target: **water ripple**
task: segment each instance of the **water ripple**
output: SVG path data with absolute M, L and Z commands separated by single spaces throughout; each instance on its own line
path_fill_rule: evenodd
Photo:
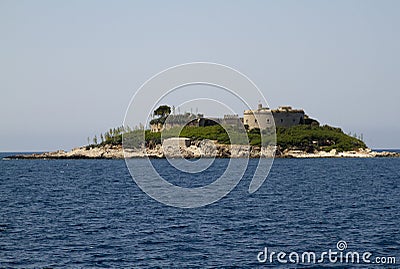
M 349 159 L 321 160 L 276 160 L 267 181 L 256 193 L 249 195 L 247 191 L 251 178 L 252 162 L 244 178 L 229 195 L 216 203 L 202 208 L 187 210 L 167 207 L 151 199 L 138 188 L 130 177 L 123 161 L 111 160 L 11 160 L 0 162 L 0 267 L 23 268 L 65 267 L 80 268 L 133 268 L 228 268 L 287 267 L 280 264 L 259 264 L 256 255 L 265 247 L 279 251 L 311 251 L 320 252 L 335 248 L 338 240 L 345 240 L 351 250 L 369 251 L 376 255 L 399 256 L 400 229 L 399 159 L 369 159 L 365 160 Z M 219 159 L 203 179 L 197 175 L 190 178 L 185 175 L 174 176 L 177 172 L 168 168 L 165 160 L 153 160 L 158 169 L 181 185 L 194 187 L 206 184 L 226 166 L 226 160 Z M 346 268 L 350 266 L 323 264 L 327 267 Z

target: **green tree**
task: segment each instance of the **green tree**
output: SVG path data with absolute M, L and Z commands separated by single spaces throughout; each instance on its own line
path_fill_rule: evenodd
M 95 135 L 93 139 L 93 142 L 96 146 L 98 141 L 97 140 L 97 136 Z
M 105 141 L 105 142 L 109 142 L 110 138 L 111 140 L 111 136 L 108 130 L 107 133 L 106 131 L 104 135 Z
M 159 106 L 154 112 L 154 116 L 155 115 L 159 116 L 164 117 L 170 114 L 171 112 L 171 108 L 167 105 L 163 105 Z

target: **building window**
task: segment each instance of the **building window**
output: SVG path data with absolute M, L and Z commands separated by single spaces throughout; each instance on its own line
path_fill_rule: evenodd
M 270 119 L 267 119 L 267 123 L 270 123 Z
M 295 119 L 293 119 L 293 122 L 295 122 Z
M 246 123 L 248 123 L 248 119 L 246 119 Z
M 255 123 L 257 123 L 257 119 L 255 119 Z
M 281 119 L 280 122 L 283 123 L 283 119 Z

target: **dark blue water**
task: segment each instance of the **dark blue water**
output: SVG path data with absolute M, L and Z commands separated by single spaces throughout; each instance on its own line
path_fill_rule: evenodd
M 180 209 L 166 206 L 150 198 L 138 188 L 131 178 L 123 160 L 0 160 L 0 267 L 25 268 L 77 268 L 86 267 L 97 268 L 146 267 L 177 268 L 207 268 L 234 267 L 243 268 L 288 266 L 277 262 L 261 264 L 257 261 L 257 254 L 266 247 L 274 251 L 321 252 L 336 248 L 338 240 L 346 240 L 349 251 L 371 251 L 374 256 L 395 256 L 398 264 L 374 268 L 398 268 L 400 263 L 400 158 L 376 159 L 279 159 L 275 161 L 268 179 L 256 193 L 249 195 L 247 191 L 251 178 L 247 175 L 231 193 L 221 200 L 206 207 L 191 209 Z M 216 175 L 228 160 L 219 159 L 211 168 Z M 168 174 L 167 160 L 153 160 L 156 166 Z M 330 264 L 326 262 L 324 266 L 351 268 L 357 265 Z M 303 264 L 289 267 L 308 267 Z M 251 160 L 250 171 L 256 160 Z M 175 173 L 175 178 L 186 178 Z

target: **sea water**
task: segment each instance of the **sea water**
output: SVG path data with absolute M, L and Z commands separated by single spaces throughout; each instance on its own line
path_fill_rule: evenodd
M 305 267 L 313 265 L 285 264 L 276 261 L 260 263 L 256 256 L 267 247 L 269 251 L 297 252 L 337 250 L 337 242 L 346 241 L 348 251 L 371 252 L 374 256 L 397 257 L 397 267 L 400 263 L 400 158 L 374 158 L 370 159 L 279 159 L 275 160 L 268 178 L 257 192 L 249 194 L 248 189 L 251 179 L 252 168 L 257 164 L 257 160 L 250 160 L 249 168 L 244 177 L 232 192 L 218 202 L 201 208 L 183 209 L 166 206 L 154 200 L 141 191 L 131 177 L 123 160 L 0 160 L 0 267 L 23 268 L 79 268 L 83 267 L 130 268 L 160 267 L 165 268 L 205 268 L 234 267 L 243 268 L 266 267 Z M 173 184 L 188 187 L 207 185 L 220 175 L 229 160 L 219 158 L 202 176 L 171 170 L 167 160 L 151 160 L 155 168 Z M 341 268 L 368 267 L 372 265 L 331 263 L 326 262 L 322 265 Z M 0 154 L 0 158 L 9 154 Z

